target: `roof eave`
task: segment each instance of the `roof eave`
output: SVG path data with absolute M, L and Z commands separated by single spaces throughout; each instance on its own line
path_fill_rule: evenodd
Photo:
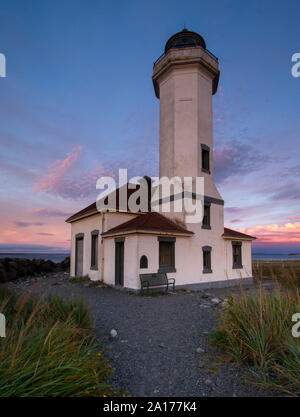
M 194 232 L 186 231 L 188 232 L 170 231 L 149 230 L 141 229 L 133 229 L 135 230 L 130 230 L 118 231 L 110 233 L 105 232 L 100 235 L 104 238 L 124 235 L 143 234 L 163 235 L 174 236 L 190 237 L 194 234 Z
M 70 223 L 74 222 L 93 215 L 107 213 L 122 213 L 131 214 L 137 216 L 135 215 L 147 214 L 144 212 L 134 212 L 118 209 L 119 210 L 113 209 L 106 209 L 102 211 L 98 211 L 98 210 L 88 213 L 80 215 L 82 216 L 75 217 L 72 219 L 73 216 L 69 217 L 65 222 Z
M 223 240 L 224 239 L 233 240 L 245 240 L 249 241 L 256 240 L 256 237 L 250 237 L 252 236 L 246 237 L 242 237 L 230 236 L 226 236 L 222 235 Z
M 74 216 L 69 217 L 65 222 L 70 223 L 72 223 L 76 221 L 80 220 L 84 218 L 98 214 L 102 214 L 100 212 L 96 210 L 97 211 L 95 211 L 88 213 L 82 215 L 77 217 L 77 216 L 73 218 L 72 217 Z

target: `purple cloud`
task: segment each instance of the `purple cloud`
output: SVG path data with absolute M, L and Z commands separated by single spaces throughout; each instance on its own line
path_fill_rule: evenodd
M 43 208 L 37 208 L 33 210 L 32 209 L 31 213 L 37 216 L 42 217 L 66 217 L 71 215 L 73 213 L 60 210 L 51 209 Z
M 15 221 L 14 224 L 16 227 L 27 228 L 25 227 L 36 226 L 42 226 L 46 223 L 36 222 L 29 222 Z
M 269 163 L 271 159 L 269 156 L 257 151 L 257 149 L 247 144 L 234 139 L 229 142 L 224 146 L 219 146 L 214 149 L 215 176 L 217 184 L 221 184 L 227 179 L 240 174 L 245 175 L 263 168 Z

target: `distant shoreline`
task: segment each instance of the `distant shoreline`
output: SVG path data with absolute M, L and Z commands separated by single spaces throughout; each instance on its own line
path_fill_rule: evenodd
M 20 258 L 32 260 L 33 259 L 38 259 L 49 260 L 58 263 L 64 260 L 65 258 L 70 257 L 70 253 L 69 252 L 65 252 L 61 253 L 62 252 L 55 253 L 53 252 L 49 253 L 43 252 L 36 253 L 28 252 L 2 252 L 4 253 L 0 253 L 0 259 L 7 258 Z
M 7 257 L 10 258 L 16 258 L 35 259 L 39 259 L 50 260 L 54 262 L 62 262 L 65 258 L 70 256 L 70 252 L 39 252 L 35 253 L 31 252 L 0 252 L 0 259 Z M 296 260 L 294 261 L 300 260 L 300 254 L 296 253 L 282 254 L 274 253 L 276 254 L 258 253 L 253 252 L 252 255 L 252 259 L 255 261 L 263 260 L 264 261 L 281 261 Z

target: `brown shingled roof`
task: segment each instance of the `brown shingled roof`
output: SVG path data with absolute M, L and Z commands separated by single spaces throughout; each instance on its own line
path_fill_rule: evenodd
M 87 216 L 95 214 L 99 212 L 97 208 L 96 202 L 95 202 L 90 205 L 71 216 L 65 221 L 69 223 L 70 223 L 83 217 L 87 217 Z M 129 212 L 128 205 L 128 201 L 130 196 L 139 189 L 139 185 L 134 189 L 128 187 L 129 183 L 126 184 L 127 188 L 127 209 Z M 119 196 L 120 188 L 116 189 L 116 211 L 120 210 Z M 150 212 L 151 196 L 151 195 L 152 194 L 148 195 L 148 209 Z M 151 180 L 148 176 L 143 177 L 147 180 L 149 186 L 149 182 L 151 185 Z M 106 205 L 108 201 L 108 197 L 107 196 L 104 201 Z M 152 190 L 151 189 L 150 186 L 148 192 Z
M 156 212 L 150 212 L 144 215 L 139 215 L 133 219 L 119 225 L 101 234 L 103 236 L 131 231 L 148 231 L 177 233 L 188 234 L 192 235 L 194 232 L 189 231 L 166 217 Z
M 226 238 L 230 238 L 245 239 L 251 239 L 253 240 L 257 238 L 234 230 L 228 228 L 224 228 L 224 233 L 222 236 Z

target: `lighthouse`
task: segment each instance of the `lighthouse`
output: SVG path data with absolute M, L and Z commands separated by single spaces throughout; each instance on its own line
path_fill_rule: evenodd
M 220 73 L 218 59 L 206 48 L 206 43 L 201 35 L 184 29 L 167 40 L 162 56 L 154 62 L 152 78 L 156 97 L 160 100 L 159 159 L 159 177 L 170 181 L 171 187 L 162 187 L 145 175 L 144 178 L 148 185 L 148 196 L 151 195 L 151 210 L 132 212 L 121 206 L 120 198 L 116 199 L 116 207 L 106 212 L 98 212 L 96 202 L 76 213 L 66 221 L 72 225 L 71 238 L 71 275 L 79 276 L 87 274 L 94 280 L 100 280 L 104 283 L 133 290 L 143 289 L 145 285 L 149 287 L 159 287 L 173 283 L 179 288 L 201 289 L 226 287 L 252 282 L 251 243 L 254 237 L 224 227 L 224 202 L 214 182 L 213 135 L 213 123 L 212 98 L 217 92 Z M 202 216 L 190 216 L 190 212 L 184 204 L 184 210 L 177 210 L 177 203 L 185 199 L 197 207 L 200 199 Z M 196 192 L 192 186 L 189 193 L 176 186 L 187 178 L 194 181 Z M 127 184 L 128 192 L 128 202 L 134 190 L 131 184 Z M 204 187 L 198 192 L 197 182 L 204 183 Z M 169 211 L 164 210 L 170 201 L 173 205 Z
M 217 58 L 207 50 L 206 43 L 201 35 L 184 29 L 170 38 L 165 45 L 164 54 L 154 63 L 152 80 L 156 97 L 160 100 L 159 157 L 159 176 L 171 178 L 204 177 L 204 193 L 207 198 L 220 200 L 222 199 L 214 183 L 213 144 L 213 123 L 212 96 L 217 92 L 220 72 Z M 219 217 L 223 218 L 223 207 L 218 207 Z

